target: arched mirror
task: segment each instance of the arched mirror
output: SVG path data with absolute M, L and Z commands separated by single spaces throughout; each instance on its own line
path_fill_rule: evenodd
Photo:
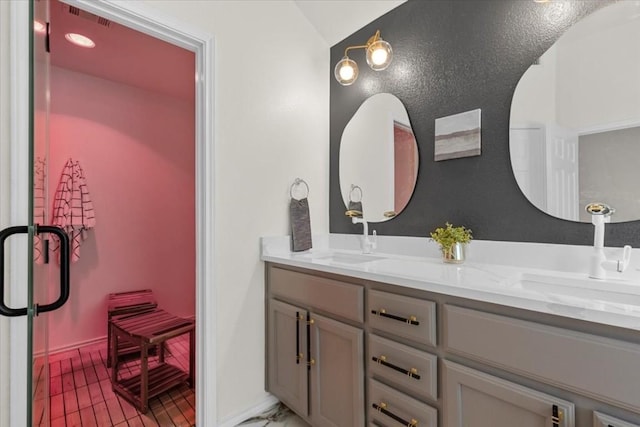
M 601 202 L 616 208 L 610 222 L 640 220 L 640 1 L 621 1 L 601 8 L 574 25 L 534 64 L 525 73 L 518 84 L 513 97 L 510 123 L 510 150 L 512 167 L 521 190 L 535 206 L 553 216 L 572 221 L 591 222 L 591 216 L 583 209 L 589 202 Z
M 342 136 L 339 155 L 339 168 L 340 186 L 345 208 L 352 215 L 362 216 L 367 222 L 380 222 L 388 220 L 399 214 L 407 205 L 413 193 L 417 177 L 419 162 L 417 144 L 405 107 L 396 96 L 386 93 L 380 93 L 365 100 L 345 127 Z

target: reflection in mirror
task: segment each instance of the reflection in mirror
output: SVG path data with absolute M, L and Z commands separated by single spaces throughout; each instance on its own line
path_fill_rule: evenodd
M 510 125 L 510 148 L 512 167 L 521 190 L 535 206 L 553 216 L 572 221 L 591 222 L 590 215 L 583 209 L 590 202 L 602 202 L 615 208 L 616 212 L 611 218 L 611 222 L 620 222 L 640 219 L 640 112 L 640 1 L 621 1 L 600 9 L 571 27 L 522 77 L 513 96 Z
M 344 129 L 341 141 L 339 157 L 339 171 L 341 194 L 347 211 L 351 211 L 350 202 L 361 202 L 360 210 L 364 219 L 369 222 L 381 222 L 393 218 L 405 208 L 413 193 L 417 177 L 419 159 L 417 145 L 405 107 L 396 96 L 386 93 L 381 93 L 373 96 L 364 101 Z M 354 194 L 361 198 L 355 201 Z
M 352 185 L 349 193 L 346 215 L 350 217 L 363 218 L 362 205 L 362 189 L 356 185 Z

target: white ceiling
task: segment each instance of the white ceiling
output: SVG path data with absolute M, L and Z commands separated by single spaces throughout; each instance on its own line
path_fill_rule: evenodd
M 78 16 L 70 12 L 70 7 L 56 0 L 50 2 L 51 42 L 51 65 L 60 67 L 101 78 L 122 83 L 158 93 L 191 101 L 195 98 L 195 54 L 189 51 L 116 23 L 107 21 L 108 25 L 101 25 L 96 16 L 80 11 Z M 97 45 L 91 49 L 76 46 L 66 41 L 64 35 L 69 32 L 78 33 L 90 37 Z
M 325 40 L 329 46 L 333 46 L 369 23 L 405 2 L 407 0 L 294 0 L 297 6 Z

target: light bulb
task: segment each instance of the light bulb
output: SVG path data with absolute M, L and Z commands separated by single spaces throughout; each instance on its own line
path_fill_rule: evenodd
M 380 65 L 386 62 L 388 55 L 387 51 L 383 49 L 377 49 L 372 52 L 371 59 L 374 64 L 379 65 Z
M 342 58 L 342 60 L 338 62 L 335 68 L 334 73 L 336 79 L 341 85 L 346 86 L 351 85 L 357 79 L 358 75 L 358 67 L 356 63 L 352 60 L 346 56 Z
M 66 35 L 65 33 L 65 38 L 70 42 L 76 45 L 87 48 L 91 48 L 95 47 L 95 43 L 89 38 L 80 34 L 74 33 L 67 33 Z
M 37 33 L 45 33 L 46 29 L 46 25 L 45 24 L 41 22 L 36 20 L 35 22 L 34 20 L 34 31 Z
M 339 72 L 341 80 L 350 80 L 354 77 L 355 71 L 349 64 L 345 64 L 340 68 Z
M 392 50 L 391 45 L 387 42 L 381 39 L 380 39 L 370 44 L 367 48 L 366 57 L 368 65 L 374 70 L 378 71 L 383 70 L 387 68 L 391 62 L 392 58 Z

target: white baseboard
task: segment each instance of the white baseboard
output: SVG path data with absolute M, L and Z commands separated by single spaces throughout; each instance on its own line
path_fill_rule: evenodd
M 103 341 L 106 345 L 107 337 L 105 334 L 105 336 L 77 342 L 54 348 L 49 349 L 49 356 L 71 350 L 77 349 L 83 347 L 99 343 Z M 34 357 L 40 357 L 44 355 L 44 352 L 40 351 L 41 352 L 34 352 Z
M 256 416 L 266 411 L 276 405 L 279 401 L 274 395 L 269 394 L 261 401 L 249 408 L 239 413 L 226 417 L 218 423 L 218 427 L 234 427 L 246 420 Z

